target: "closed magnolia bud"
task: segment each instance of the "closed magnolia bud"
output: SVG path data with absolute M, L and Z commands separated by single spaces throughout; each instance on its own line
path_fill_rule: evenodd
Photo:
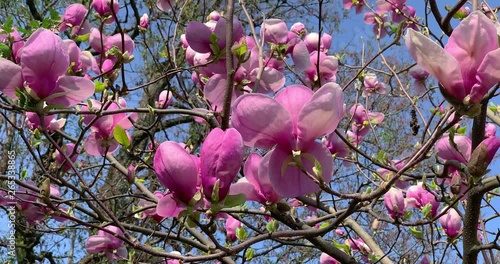
M 374 230 L 378 230 L 380 227 L 381 223 L 378 219 L 374 219 L 374 221 L 372 223 L 372 229 Z
M 143 14 L 141 18 L 140 19 L 139 26 L 144 29 L 147 29 L 149 26 L 149 16 L 147 14 Z

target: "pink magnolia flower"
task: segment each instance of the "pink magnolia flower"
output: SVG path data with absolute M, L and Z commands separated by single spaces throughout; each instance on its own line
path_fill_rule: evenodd
M 124 57 L 128 57 L 132 56 L 135 45 L 131 37 L 127 34 L 123 34 L 123 42 L 122 39 L 122 34 L 118 33 L 112 36 L 107 36 L 102 34 L 97 28 L 92 28 L 89 39 L 89 43 L 92 48 L 99 53 L 105 53 L 114 47 L 118 48 L 124 56 Z M 105 59 L 112 59 L 113 62 L 116 62 L 116 57 L 112 55 L 108 55 Z M 94 71 L 98 71 L 98 69 L 94 69 Z
M 429 74 L 428 72 L 424 70 L 421 66 L 417 65 L 413 66 L 409 71 L 410 76 L 414 79 L 414 82 L 412 86 L 412 89 L 414 89 L 417 95 L 421 95 L 425 93 L 427 89 L 426 90 L 426 86 L 425 82 Z
M 141 219 L 145 219 L 149 217 L 153 218 L 155 221 L 159 222 L 165 217 L 158 215 L 157 210 L 156 203 L 143 199 L 139 199 L 138 206 L 141 208 L 145 208 L 150 207 L 150 208 L 143 211 L 139 218 Z M 160 191 L 154 191 L 154 196 L 161 200 L 164 196 L 164 194 Z
M 298 23 L 294 23 L 290 29 L 290 31 L 294 33 L 301 38 L 305 37 L 307 33 L 307 30 L 304 24 L 300 22 L 296 22 Z
M 139 26 L 144 29 L 147 29 L 149 26 L 149 16 L 147 14 L 143 14 L 140 19 L 140 21 Z
M 261 27 L 261 31 L 260 33 L 264 40 L 266 42 L 274 44 L 286 44 L 288 40 L 288 28 L 286 24 L 283 20 L 279 19 L 265 19 Z
M 70 61 L 71 71 L 71 75 L 84 76 L 87 72 L 90 69 L 96 64 L 96 60 L 89 51 L 82 51 L 76 44 L 73 40 L 65 39 L 63 42 L 68 51 Z
M 353 251 L 358 251 L 364 255 L 366 256 L 367 255 L 372 252 L 372 251 L 364 241 L 363 239 L 359 238 L 357 239 L 346 239 L 344 242 L 344 244 L 348 245 Z
M 372 73 L 366 73 L 364 77 L 364 83 L 363 81 L 364 86 L 365 90 L 364 88 L 363 95 L 365 96 L 369 96 L 375 93 L 380 94 L 386 94 L 386 91 L 385 84 L 378 81 L 376 74 Z
M 433 76 L 437 78 L 442 85 L 442 90 L 443 94 L 448 101 L 455 105 L 465 104 L 466 105 L 479 103 L 493 85 L 500 81 L 500 73 L 497 63 L 500 59 L 500 50 L 498 44 L 498 37 L 494 23 L 482 13 L 478 12 L 474 12 L 461 22 L 459 26 L 455 29 L 449 39 L 448 43 L 444 49 L 422 34 L 411 29 L 408 30 L 405 36 L 405 41 L 411 55 L 416 61 L 420 65 Z
M 312 32 L 305 36 L 304 42 L 309 52 L 317 51 L 319 45 L 319 51 L 326 53 L 331 46 L 332 42 L 332 38 L 330 34 L 324 33 L 320 38 L 318 33 L 314 32 Z
M 59 151 L 60 150 L 56 150 L 55 155 L 55 162 L 60 165 L 62 165 L 61 169 L 64 171 L 69 171 L 71 168 L 70 162 L 71 160 L 71 163 L 75 163 L 78 157 L 78 151 L 76 151 L 73 155 L 73 152 L 75 148 L 75 144 L 73 143 L 69 143 L 61 147 L 64 152 L 66 156 L 70 158 L 69 162 Z
M 431 205 L 431 217 L 437 216 L 437 211 L 439 207 L 440 203 L 436 199 L 434 195 L 422 187 L 422 183 L 418 183 L 417 185 L 414 185 L 409 188 L 406 193 L 406 199 L 407 207 L 412 208 L 418 208 L 420 209 L 430 203 Z
M 171 92 L 167 90 L 163 90 L 159 95 L 159 99 L 156 106 L 159 108 L 163 108 L 165 109 L 171 104 L 173 97 Z
M 258 148 L 275 148 L 266 154 L 270 156 L 269 165 L 269 178 L 277 194 L 286 197 L 294 197 L 314 192 L 319 190 L 319 186 L 303 172 L 304 170 L 314 177 L 319 177 L 327 183 L 332 177 L 333 169 L 333 160 L 327 148 L 314 140 L 319 137 L 334 131 L 344 114 L 342 89 L 335 83 L 327 83 L 314 93 L 311 89 L 301 85 L 293 85 L 286 88 L 277 93 L 274 99 L 262 94 L 245 94 L 236 100 L 233 107 L 232 125 L 241 133 L 245 145 Z M 321 175 L 315 175 L 313 168 L 316 161 L 321 165 Z
M 336 157 L 344 158 L 345 157 L 349 155 L 350 151 L 348 145 L 334 132 L 332 132 L 324 138 L 322 139 L 322 143 L 327 147 L 332 155 L 336 155 Z M 341 135 L 342 134 L 344 138 L 348 138 L 347 137 L 343 131 L 339 130 L 336 131 L 339 131 Z
M 383 168 L 377 168 L 376 172 L 384 181 L 388 181 L 393 177 L 395 173 L 393 171 Z M 390 164 L 388 164 L 396 170 L 399 170 L 404 167 L 405 163 L 403 161 L 397 160 L 391 160 Z M 397 188 L 404 189 L 409 186 L 409 182 L 407 182 L 402 180 L 398 180 L 394 183 Z
M 0 29 L 0 43 L 3 43 L 9 46 L 11 46 L 12 52 L 13 53 L 9 55 L 8 59 L 17 63 L 19 63 L 20 59 L 20 53 L 19 51 L 23 48 L 24 44 L 25 43 L 23 38 L 19 33 L 16 28 L 12 27 L 12 32 L 8 33 L 5 33 L 3 29 Z
M 439 218 L 441 226 L 442 226 L 443 230 L 448 237 L 452 238 L 456 238 L 459 234 L 461 232 L 462 226 L 462 220 L 460 216 L 454 208 L 445 208 L 441 211 L 447 210 L 446 214 L 445 214 Z
M 17 65 L 10 61 L 0 58 L 0 91 L 12 98 L 16 98 L 15 92 L 15 88 L 19 88 L 23 90 L 36 102 L 43 101 L 49 104 L 55 104 L 67 107 L 72 106 L 90 97 L 94 92 L 94 86 L 93 82 L 85 78 L 74 76 L 65 76 L 70 63 L 68 51 L 64 45 L 62 39 L 50 31 L 45 29 L 38 29 L 27 40 L 21 52 L 21 66 Z
M 158 0 L 157 3 L 157 7 L 161 10 L 166 12 L 170 11 L 175 4 L 176 0 Z
M 88 21 L 83 22 L 87 14 L 88 10 L 84 5 L 80 4 L 70 4 L 66 9 L 64 13 L 61 18 L 61 24 L 59 28 L 60 31 L 64 31 L 68 28 L 72 28 L 72 33 L 78 35 L 84 35 L 89 33 L 91 27 Z
M 153 166 L 160 182 L 163 186 L 169 189 L 173 194 L 171 197 L 185 204 L 188 204 L 194 196 L 197 191 L 198 171 L 198 167 L 192 156 L 183 148 L 178 143 L 171 141 L 167 141 L 160 144 L 155 154 Z M 161 211 L 160 205 L 163 198 L 158 205 L 158 215 L 165 216 Z
M 111 115 L 105 115 L 100 117 L 92 123 L 90 123 L 94 120 L 95 116 L 90 114 L 83 115 L 83 123 L 87 125 L 91 125 L 91 132 L 84 142 L 84 148 L 87 153 L 91 155 L 98 156 L 104 155 L 115 152 L 119 145 L 114 137 L 113 132 L 116 126 L 120 126 L 125 130 L 127 130 L 134 126 L 130 120 L 136 121 L 137 117 L 137 113 L 119 113 Z M 122 98 L 118 103 L 114 102 L 111 103 L 106 110 L 115 110 L 123 108 L 126 108 L 126 102 Z M 91 109 L 94 111 L 101 111 L 102 105 L 98 100 L 91 99 L 90 101 L 92 105 Z M 89 106 L 84 106 L 81 110 L 89 110 Z M 130 138 L 127 131 L 126 132 L 128 137 Z
M 94 8 L 101 18 L 106 18 L 103 23 L 109 24 L 113 23 L 115 20 L 113 13 L 117 16 L 119 9 L 119 0 L 93 0 L 92 5 L 93 9 Z
M 66 122 L 66 118 L 55 119 L 55 115 L 44 115 L 43 118 L 44 123 L 44 127 L 41 127 L 42 123 L 37 113 L 33 112 L 27 112 L 26 115 L 26 125 L 30 130 L 41 129 L 45 129 L 48 131 L 54 131 L 63 128 Z
M 230 128 L 224 131 L 219 128 L 214 128 L 208 135 L 202 145 L 200 153 L 201 173 L 201 177 L 204 195 L 207 199 L 212 200 L 214 186 L 218 180 L 219 182 L 218 194 L 219 193 L 218 201 L 223 201 L 228 194 L 231 183 L 239 171 L 243 160 L 244 150 L 243 140 L 239 132 L 235 128 Z
M 336 75 L 338 68 L 338 60 L 335 56 L 331 55 L 327 55 L 320 51 L 319 62 L 319 75 L 318 72 L 318 56 L 317 51 L 310 52 L 310 59 L 308 67 L 304 71 L 306 75 L 308 82 L 312 84 L 320 80 L 322 84 L 329 82 L 334 82 L 336 79 Z
M 365 109 L 364 106 L 358 103 L 352 106 L 350 110 L 350 113 L 353 118 L 352 130 L 358 137 L 362 137 L 366 136 L 371 129 L 371 125 L 375 126 L 381 124 L 386 116 L 383 113 L 373 112 Z
M 405 200 L 403 194 L 401 190 L 396 188 L 391 188 L 384 196 L 384 203 L 388 211 L 390 216 L 394 219 L 398 218 L 403 216 L 406 210 L 405 204 Z
M 275 191 L 269 177 L 269 160 L 271 156 L 267 155 L 263 158 L 256 153 L 251 153 L 247 159 L 244 166 L 244 178 L 242 178 L 235 184 L 231 185 L 230 192 L 231 195 L 242 194 L 246 195 L 247 200 L 256 201 L 263 204 L 270 203 L 275 203 L 280 200 L 280 196 Z
M 387 16 L 384 11 L 379 10 L 375 13 L 373 12 L 369 12 L 365 13 L 363 17 L 365 24 L 372 24 L 373 26 L 373 31 L 377 39 L 383 38 L 384 37 L 388 34 L 387 30 L 385 26 L 385 22 L 387 22 Z
M 338 264 L 341 263 L 334 258 L 325 253 L 322 253 L 319 260 L 320 264 Z
M 128 253 L 126 248 L 121 239 L 116 236 L 120 236 L 123 237 L 124 235 L 120 228 L 111 225 L 104 227 L 104 229 L 110 231 L 111 234 L 103 230 L 99 230 L 97 235 L 90 236 L 86 242 L 85 247 L 89 253 L 97 253 L 104 252 L 109 260 L 123 260 L 128 258 Z
M 362 11 L 365 5 L 364 0 L 343 0 L 343 4 L 345 9 L 352 9 L 354 6 L 356 13 L 356 14 L 360 14 Z
M 471 148 L 472 142 L 468 137 L 460 135 L 455 135 L 453 139 L 456 146 L 456 148 L 450 144 L 449 136 L 446 136 L 440 139 L 436 142 L 435 149 L 439 157 L 444 160 L 455 160 L 465 164 L 467 164 L 470 158 L 472 150 Z M 495 136 L 490 136 L 483 140 L 478 147 L 481 147 L 481 145 L 486 145 L 488 153 L 488 157 L 487 161 L 489 165 L 493 159 L 495 154 L 500 146 L 500 140 Z
M 237 239 L 236 234 L 236 229 L 242 226 L 242 223 L 230 215 L 227 216 L 227 217 L 225 226 L 228 239 L 231 241 L 235 241 Z
M 186 34 L 186 39 L 190 47 L 195 51 L 201 53 L 211 53 L 212 49 L 210 45 L 212 44 L 210 38 L 213 33 L 217 38 L 217 45 L 219 50 L 225 49 L 226 45 L 226 19 L 221 18 L 216 21 L 212 22 L 216 24 L 213 30 L 208 26 L 200 22 L 195 21 L 191 21 L 187 26 L 185 36 Z M 233 41 L 236 42 L 240 40 L 244 35 L 244 30 L 242 25 L 240 21 L 236 17 L 233 21 Z
M 485 128 L 485 138 L 492 137 L 494 137 L 496 134 L 496 125 L 492 123 L 486 123 Z

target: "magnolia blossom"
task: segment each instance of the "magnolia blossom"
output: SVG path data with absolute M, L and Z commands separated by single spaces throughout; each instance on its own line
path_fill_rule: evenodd
M 2 29 L 0 29 L 0 43 L 3 43 L 9 46 L 11 46 L 12 54 L 9 55 L 8 59 L 13 61 L 17 63 L 19 63 L 20 59 L 20 53 L 19 51 L 23 49 L 24 43 L 25 43 L 23 38 L 19 33 L 15 27 L 13 27 L 11 32 L 7 33 Z M 1 72 L 1 67 L 0 70 Z
M 197 186 L 199 169 L 196 160 L 183 148 L 178 143 L 171 141 L 167 141 L 160 144 L 155 154 L 154 159 L 153 166 L 158 177 L 160 184 L 169 189 L 172 193 L 166 195 L 158 201 L 157 210 L 158 215 L 165 217 L 177 216 L 191 201 L 197 191 Z
M 382 123 L 385 117 L 383 113 L 372 112 L 365 109 L 363 105 L 359 104 L 355 104 L 350 108 L 350 113 L 353 118 L 352 131 L 359 137 L 363 137 L 367 135 L 370 130 L 372 125 L 378 125 Z
M 139 26 L 144 29 L 147 29 L 149 26 L 149 16 L 147 14 L 143 14 L 140 19 L 140 21 Z
M 74 76 L 66 76 L 70 61 L 68 51 L 64 45 L 62 39 L 50 31 L 45 29 L 38 29 L 27 40 L 21 52 L 21 66 L 0 57 L 0 91 L 13 99 L 18 97 L 15 94 L 16 87 L 22 90 L 36 102 L 42 101 L 48 104 L 55 104 L 67 107 L 72 106 L 90 97 L 94 92 L 94 86 L 93 82 L 85 78 Z
M 459 234 L 461 232 L 462 226 L 462 220 L 460 216 L 454 208 L 444 208 L 442 211 L 448 210 L 447 211 L 444 215 L 439 218 L 440 223 L 446 235 L 451 238 L 456 238 Z
M 409 71 L 410 76 L 414 79 L 414 84 L 413 82 L 412 88 L 416 93 L 417 95 L 421 95 L 425 93 L 427 89 L 426 90 L 426 85 L 425 83 L 429 73 L 422 68 L 421 66 L 417 65 L 413 66 Z
M 44 115 L 43 118 L 43 126 L 45 127 L 42 127 L 42 123 L 40 118 L 38 114 L 34 112 L 27 112 L 26 115 L 26 125 L 30 130 L 41 129 L 45 129 L 48 131 L 53 131 L 58 130 L 64 127 L 66 120 L 65 118 L 55 119 L 55 115 Z
M 130 120 L 135 121 L 137 118 L 137 113 L 118 113 L 111 115 L 105 115 L 100 117 L 94 121 L 95 115 L 87 114 L 83 116 L 83 123 L 87 125 L 91 125 L 91 132 L 84 142 L 84 148 L 87 153 L 91 155 L 98 156 L 104 155 L 115 152 L 119 145 L 114 137 L 113 132 L 116 127 L 119 126 L 125 130 L 129 129 L 134 126 Z M 106 110 L 115 110 L 123 108 L 126 108 L 126 101 L 120 98 L 119 102 L 112 102 Z M 92 111 L 101 111 L 102 105 L 99 101 L 91 99 L 90 101 Z M 89 110 L 89 106 L 84 106 L 81 110 Z M 127 137 L 130 137 L 126 130 Z
M 438 79 L 442 86 L 442 93 L 448 101 L 455 105 L 465 104 L 466 105 L 479 103 L 492 86 L 500 81 L 500 68 L 496 65 L 500 58 L 500 51 L 498 43 L 498 37 L 496 29 L 492 21 L 479 11 L 475 11 L 461 22 L 459 26 L 454 29 L 447 44 L 444 49 L 434 42 L 422 34 L 411 29 L 408 30 L 405 36 L 405 41 L 411 55 L 425 70 Z
M 93 0 L 92 2 L 92 6 L 96 11 L 103 20 L 104 18 L 104 23 L 109 24 L 113 23 L 115 21 L 115 17 L 118 13 L 119 9 L 119 0 Z
M 166 12 L 171 10 L 172 8 L 175 4 L 176 0 L 158 0 L 157 3 L 157 7 L 161 10 Z
M 286 88 L 277 93 L 274 99 L 262 94 L 246 94 L 238 98 L 233 105 L 232 126 L 241 133 L 246 146 L 261 148 L 274 148 L 265 155 L 269 157 L 269 178 L 277 194 L 286 197 L 295 197 L 320 190 L 318 184 L 303 172 L 305 171 L 311 176 L 327 182 L 332 178 L 333 168 L 333 160 L 328 150 L 323 144 L 316 142 L 316 138 L 334 131 L 344 114 L 342 89 L 335 83 L 327 83 L 314 93 L 310 88 L 300 85 L 293 85 Z M 321 164 L 321 170 L 313 170 L 316 162 Z
M 219 195 L 215 199 L 222 201 L 228 194 L 231 183 L 239 171 L 243 160 L 244 151 L 243 140 L 239 132 L 235 128 L 230 128 L 224 131 L 219 128 L 215 128 L 207 136 L 201 148 L 200 155 L 201 170 L 200 171 L 204 194 L 207 199 L 212 200 L 214 187 L 217 181 L 219 186 L 217 191 Z
M 236 234 L 236 229 L 242 226 L 242 223 L 230 215 L 228 215 L 226 221 L 225 225 L 227 236 L 230 241 L 234 241 L 237 239 Z
M 302 38 L 307 34 L 307 30 L 304 24 L 300 22 L 296 22 L 298 23 L 295 23 L 291 26 L 290 31 L 294 33 L 300 37 L 301 38 Z
M 362 11 L 364 7 L 364 0 L 343 0 L 343 4 L 345 9 L 352 9 L 354 6 L 356 13 L 356 14 L 360 14 Z
M 309 52 L 317 51 L 319 47 L 319 51 L 326 53 L 331 46 L 332 42 L 332 36 L 324 32 L 320 39 L 319 33 L 313 32 L 311 33 L 310 33 L 304 38 L 304 42 Z
M 403 194 L 401 190 L 396 188 L 391 188 L 384 196 L 384 203 L 388 211 L 390 216 L 395 219 L 403 216 L 406 210 L 405 201 Z
M 432 193 L 426 190 L 422 187 L 423 183 L 419 183 L 416 185 L 414 185 L 409 188 L 406 193 L 406 197 L 407 207 L 412 208 L 417 208 L 421 209 L 428 204 L 431 204 L 431 217 L 437 216 L 437 211 L 440 204 Z
M 115 226 L 110 225 L 103 228 L 108 231 L 99 230 L 97 235 L 91 236 L 88 239 L 85 245 L 86 248 L 89 253 L 97 253 L 104 252 L 109 260 L 123 260 L 128 258 L 128 253 L 126 248 L 122 240 L 118 236 L 124 237 L 124 235 L 121 229 Z
M 378 81 L 376 74 L 372 73 L 366 73 L 364 77 L 364 82 L 363 80 L 364 88 L 363 95 L 365 96 L 369 96 L 375 93 L 380 94 L 386 94 L 387 90 L 386 92 L 385 84 Z
M 240 194 L 245 194 L 247 200 L 256 201 L 263 204 L 270 203 L 276 203 L 280 200 L 280 196 L 275 191 L 269 177 L 269 160 L 271 156 L 267 155 L 263 158 L 256 153 L 251 153 L 244 164 L 244 178 L 242 178 L 235 184 L 231 185 L 230 192 L 231 195 Z
M 72 28 L 72 33 L 78 35 L 84 35 L 89 33 L 91 27 L 89 22 L 84 20 L 87 14 L 88 10 L 84 5 L 80 4 L 70 4 L 66 9 L 64 13 L 61 18 L 61 24 L 59 28 L 60 31 L 64 31 L 68 28 Z
M 334 258 L 325 253 L 322 253 L 320 257 L 320 264 L 338 264 L 341 263 Z
M 61 148 L 64 152 L 64 155 L 60 152 L 60 151 L 56 149 L 55 156 L 55 161 L 58 165 L 62 165 L 61 169 L 64 171 L 68 171 L 72 168 L 71 167 L 70 163 L 75 163 L 78 157 L 78 151 L 73 152 L 75 149 L 75 144 L 73 143 L 69 143 L 61 147 Z M 67 160 L 65 155 L 71 159 Z
M 161 92 L 159 96 L 159 99 L 156 106 L 159 108 L 164 108 L 166 109 L 171 103 L 173 98 L 172 93 L 172 92 L 168 90 L 165 90 Z

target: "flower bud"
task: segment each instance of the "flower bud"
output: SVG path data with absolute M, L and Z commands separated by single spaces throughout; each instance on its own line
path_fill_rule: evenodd
M 141 18 L 140 17 L 140 21 L 139 26 L 144 29 L 147 29 L 149 26 L 149 16 L 147 14 L 143 14 Z
M 440 222 L 443 229 L 446 235 L 451 238 L 456 238 L 459 234 L 461 232 L 462 226 L 462 221 L 459 214 L 457 212 L 454 208 L 445 208 L 442 210 L 448 210 L 447 213 L 440 217 Z

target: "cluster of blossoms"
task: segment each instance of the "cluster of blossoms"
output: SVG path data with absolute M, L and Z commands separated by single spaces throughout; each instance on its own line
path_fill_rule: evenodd
M 392 25 L 402 24 L 402 29 L 410 28 L 417 29 L 416 22 L 417 21 L 415 8 L 406 4 L 407 0 L 377 0 L 375 12 L 366 12 L 364 15 L 364 21 L 366 24 L 373 25 L 373 32 L 377 38 L 383 38 L 389 33 L 394 33 L 394 28 L 391 29 Z M 349 9 L 355 8 L 357 14 L 361 13 L 367 3 L 363 0 L 343 0 L 344 8 Z

